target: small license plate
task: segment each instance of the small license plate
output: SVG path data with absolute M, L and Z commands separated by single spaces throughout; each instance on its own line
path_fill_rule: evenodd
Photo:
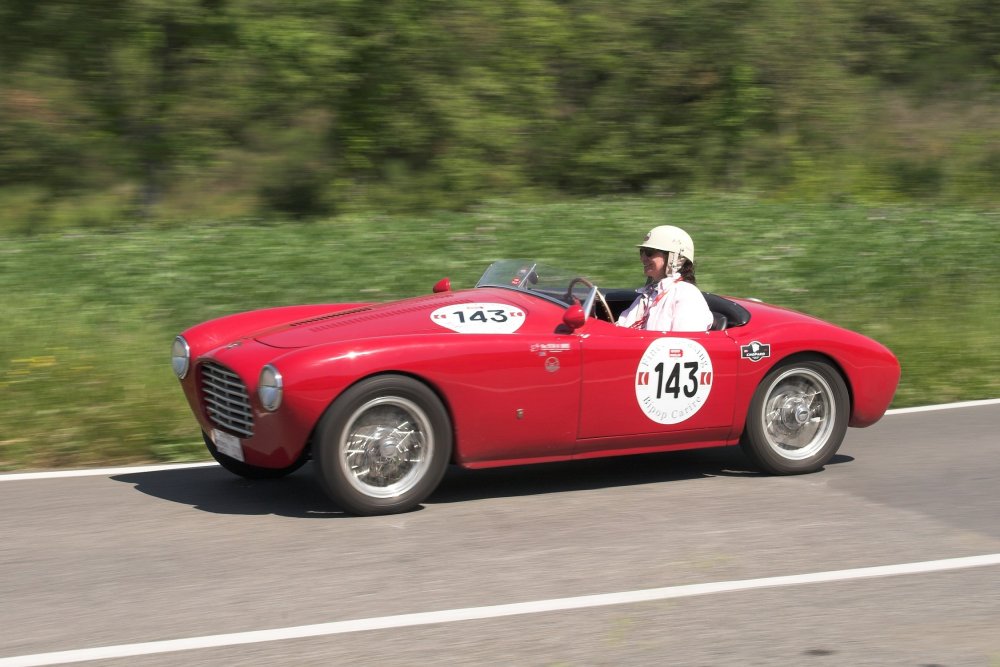
M 241 442 L 237 437 L 213 428 L 212 434 L 212 438 L 217 450 L 223 454 L 242 462 L 244 458 Z

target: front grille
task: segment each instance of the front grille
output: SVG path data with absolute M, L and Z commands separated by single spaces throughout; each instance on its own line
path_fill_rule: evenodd
M 218 364 L 211 362 L 201 364 L 201 373 L 202 389 L 208 415 L 210 419 L 216 426 L 244 437 L 253 436 L 253 416 L 246 387 L 237 374 Z

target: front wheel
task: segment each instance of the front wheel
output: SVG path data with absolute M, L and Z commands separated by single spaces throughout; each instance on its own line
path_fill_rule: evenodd
M 346 391 L 329 407 L 318 425 L 313 451 L 321 485 L 329 496 L 346 511 L 361 515 L 391 514 L 412 510 L 435 489 L 443 476 L 451 456 L 452 434 L 450 419 L 440 400 L 430 388 L 415 379 L 397 375 L 382 375 L 363 380 Z
M 768 373 L 756 390 L 751 401 L 741 445 L 747 455 L 758 467 L 767 472 L 782 475 L 814 472 L 822 468 L 836 453 L 846 433 L 850 407 L 850 400 L 845 383 L 839 372 L 828 363 L 818 359 L 808 358 L 782 363 Z

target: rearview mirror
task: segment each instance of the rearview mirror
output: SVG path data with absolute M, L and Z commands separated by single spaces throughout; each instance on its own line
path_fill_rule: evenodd
M 449 278 L 445 277 L 438 281 L 433 287 L 433 292 L 438 293 L 450 291 L 451 287 Z
M 570 330 L 574 331 L 584 325 L 587 320 L 586 312 L 577 299 L 565 312 L 563 318 L 563 322 Z

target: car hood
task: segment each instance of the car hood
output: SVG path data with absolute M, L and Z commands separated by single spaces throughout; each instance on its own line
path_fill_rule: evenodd
M 454 330 L 440 324 L 435 314 L 453 307 L 485 301 L 499 302 L 497 294 L 485 294 L 488 290 L 478 290 L 442 293 L 380 304 L 371 304 L 324 314 L 266 329 L 251 335 L 255 340 L 270 347 L 292 349 L 326 344 L 338 341 L 404 335 L 437 334 L 453 332 Z M 503 299 L 502 303 L 508 304 L 510 299 Z

